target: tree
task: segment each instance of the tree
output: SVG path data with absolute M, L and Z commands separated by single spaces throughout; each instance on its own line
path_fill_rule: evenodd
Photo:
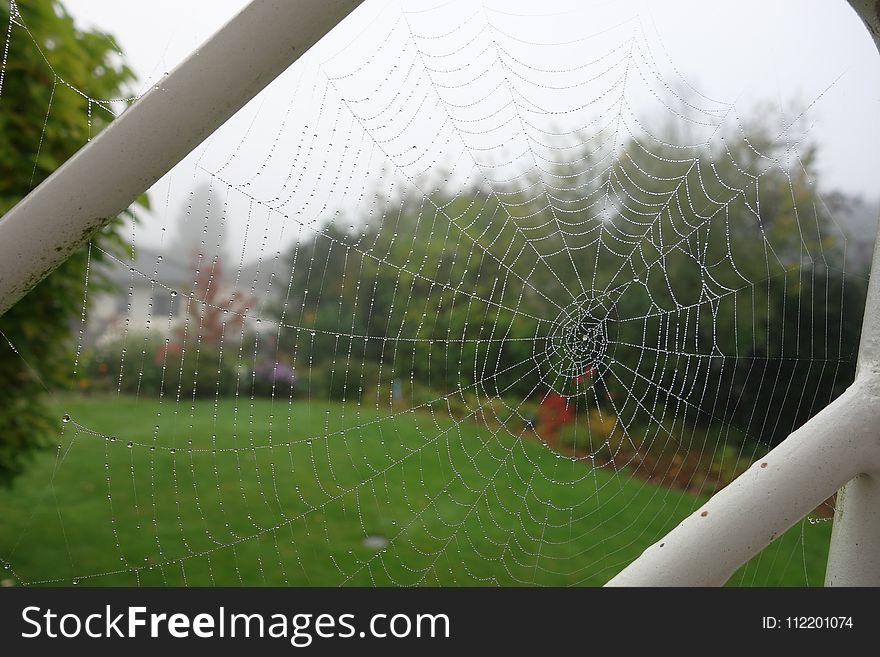
M 381 374 L 445 392 L 460 389 L 484 396 L 538 397 L 550 392 L 544 346 L 553 319 L 582 293 L 607 312 L 608 352 L 615 364 L 575 404 L 599 406 L 609 399 L 629 431 L 665 423 L 705 429 L 734 426 L 731 441 L 747 435 L 770 444 L 779 441 L 837 395 L 851 382 L 865 286 L 842 276 L 844 240 L 818 196 L 814 149 L 781 139 L 772 126 L 758 121 L 728 132 L 711 147 L 677 128 L 632 134 L 621 146 L 608 147 L 586 135 L 565 151 L 565 160 L 492 191 L 475 184 L 461 190 L 439 187 L 426 198 L 415 193 L 388 203 L 379 222 L 365 216 L 330 222 L 290 250 L 291 286 L 275 310 L 286 328 L 280 337 L 297 361 L 303 382 L 311 371 L 352 375 L 381 363 Z M 365 387 L 385 384 L 376 375 L 361 377 Z M 550 210 L 546 187 L 566 214 Z M 327 374 L 310 380 L 332 381 Z
M 651 228 L 638 243 L 638 270 L 622 268 L 634 280 L 617 301 L 618 343 L 628 346 L 615 352 L 623 371 L 616 382 L 641 403 L 633 412 L 645 426 L 661 420 L 719 428 L 719 424 L 736 427 L 740 436 L 775 445 L 844 390 L 854 376 L 854 355 L 864 298 L 863 283 L 843 276 L 844 239 L 818 195 L 815 148 L 801 145 L 795 159 L 792 142 L 775 138 L 772 127 L 760 121 L 745 125 L 744 137 L 733 134 L 715 149 L 690 150 L 668 145 L 674 138 L 664 135 L 659 143 L 647 135 L 631 139 L 617 163 L 621 177 L 633 182 L 627 188 L 626 210 L 616 214 L 611 222 L 621 234 L 637 232 L 632 216 L 642 211 L 652 216 Z
M 32 0 L 22 5 L 7 3 L 0 4 L 0 26 L 12 25 L 0 99 L 0 212 L 5 213 L 108 123 L 112 117 L 102 100 L 125 96 L 124 89 L 134 76 L 121 59 L 109 34 L 79 30 L 58 0 Z M 0 330 L 5 338 L 0 343 L 0 484 L 8 485 L 23 468 L 30 453 L 36 448 L 47 444 L 61 419 L 49 415 L 46 402 L 46 390 L 64 384 L 72 371 L 74 345 L 73 330 L 82 308 L 84 274 L 87 262 L 87 250 L 82 248 L 0 318 Z M 117 232 L 122 219 L 116 218 L 93 238 L 102 247 L 91 251 L 92 264 L 104 258 L 104 251 L 121 254 L 125 247 Z M 18 14 L 10 24 L 10 6 Z M 89 285 L 102 285 L 102 281 L 92 278 Z
M 221 290 L 223 278 L 222 265 L 218 257 L 212 264 L 196 266 L 192 297 L 187 306 L 187 311 L 191 325 L 186 328 L 196 336 L 188 336 L 188 341 L 195 341 L 214 347 L 219 347 L 237 331 L 242 329 L 248 309 L 253 306 L 255 300 L 252 295 L 233 292 L 228 295 Z M 180 342 L 186 342 L 183 335 Z

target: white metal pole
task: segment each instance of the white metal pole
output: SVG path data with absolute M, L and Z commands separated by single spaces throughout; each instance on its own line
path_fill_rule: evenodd
M 880 475 L 860 474 L 839 491 L 836 503 L 834 523 L 825 579 L 825 586 L 880 586 Z M 875 436 L 878 430 L 874 428 Z
M 864 316 L 855 383 L 838 398 L 654 545 L 609 582 L 608 586 L 716 586 L 725 583 L 735 570 L 846 483 L 838 498 L 826 577 L 826 585 L 880 585 L 880 230 L 879 226 Z M 876 0 L 848 0 L 864 22 L 880 50 L 880 3 Z
M 880 405 L 865 402 L 878 394 L 878 378 L 859 377 L 843 394 L 685 520 L 609 582 L 608 586 L 720 586 L 744 563 L 835 492 L 842 485 L 867 468 L 880 467 L 880 446 L 867 444 L 865 437 L 876 433 L 880 420 Z
M 874 461 L 867 463 L 858 475 L 838 492 L 825 581 L 826 586 L 880 586 L 880 466 Z M 862 403 L 880 409 L 880 367 L 880 223 L 878 228 L 863 321 L 856 376 L 857 380 L 872 381 L 876 384 L 867 391 Z M 870 450 L 880 450 L 880 420 L 872 425 L 860 438 Z M 880 50 L 880 28 L 872 32 Z M 875 27 L 880 27 L 880 15 L 874 14 Z
M 359 5 L 362 0 L 254 0 L 105 129 L 0 219 L 0 316 L 61 263 L 112 217 L 122 211 Z

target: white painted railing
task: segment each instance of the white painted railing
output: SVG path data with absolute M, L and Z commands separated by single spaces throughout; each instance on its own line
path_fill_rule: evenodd
M 256 0 L 3 217 L 0 221 L 0 315 L 9 308 L 110 218 L 121 211 L 192 150 L 351 11 L 361 0 Z M 875 249 L 855 381 L 848 390 L 616 576 L 608 585 L 721 585 L 741 565 L 839 489 L 827 574 L 826 585 L 880 585 L 880 250 Z M 880 48 L 880 1 L 848 0 L 865 23 Z

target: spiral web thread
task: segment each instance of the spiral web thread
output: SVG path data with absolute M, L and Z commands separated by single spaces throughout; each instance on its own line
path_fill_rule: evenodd
M 33 520 L 58 539 L 66 558 L 33 570 L 18 547 L 29 530 L 23 526 L 0 543 L 5 566 L 21 583 L 148 584 L 585 584 L 605 581 L 699 505 L 717 484 L 712 469 L 681 473 L 690 458 L 727 466 L 746 464 L 766 448 L 766 436 L 788 431 L 774 405 L 743 408 L 745 390 L 787 404 L 801 421 L 823 405 L 853 349 L 819 309 L 844 300 L 846 246 L 827 208 L 815 199 L 795 122 L 757 140 L 733 103 L 708 99 L 679 75 L 642 17 L 604 4 L 566 6 L 534 15 L 501 4 L 393 2 L 375 9 L 359 31 L 322 58 L 309 53 L 180 169 L 171 184 L 188 186 L 186 221 L 202 230 L 200 250 L 188 255 L 171 236 L 177 208 L 166 199 L 158 255 L 131 238 L 134 250 L 154 260 L 115 261 L 130 281 L 125 308 L 105 336 L 89 336 L 92 302 L 87 274 L 73 375 L 82 376 L 89 351 L 116 350 L 107 399 L 119 412 L 105 417 L 74 408 L 62 416 L 55 462 Z M 775 570 L 800 567 L 804 537 L 766 552 Z M 100 515 L 80 524 L 74 508 L 81 496 L 106 498 Z M 544 426 L 551 400 L 568 420 L 558 434 Z M 222 258 L 211 229 L 217 224 L 237 241 Z M 269 393 L 257 391 L 256 371 L 268 362 L 274 377 Z M 194 264 L 187 281 L 166 273 L 169 259 Z M 148 387 L 146 370 L 156 358 L 162 365 L 158 392 Z M 207 293 L 221 283 L 239 291 L 233 304 Z M 136 313 L 135 284 L 149 284 L 148 308 Z M 764 206 L 789 203 L 783 226 Z M 221 390 L 226 365 L 238 371 L 231 391 Z M 296 368 L 296 384 L 276 376 L 286 364 Z M 222 333 L 209 336 L 208 317 L 213 311 Z M 88 113 L 111 103 L 86 97 Z M 79 451 L 83 469 L 63 475 Z M 14 11 L 9 31 L 28 29 Z M 738 581 L 755 583 L 755 571 L 744 570 Z

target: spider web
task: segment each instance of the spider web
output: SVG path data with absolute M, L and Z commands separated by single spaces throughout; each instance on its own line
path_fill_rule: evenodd
M 93 397 L 58 396 L 63 413 L 55 459 L 27 522 L 0 542 L 8 571 L 24 584 L 357 584 L 361 585 L 596 584 L 606 581 L 774 443 L 828 402 L 851 373 L 852 350 L 843 327 L 847 283 L 846 239 L 814 188 L 801 115 L 763 131 L 739 115 L 736 103 L 709 98 L 676 72 L 646 17 L 603 4 L 533 14 L 503 5 L 413 3 L 376 5 L 357 27 L 302 59 L 167 178 L 160 235 L 133 226 L 131 262 L 106 252 L 123 291 L 111 299 L 92 294 L 87 273 L 73 376 L 94 391 Z M 740 584 L 802 564 L 806 526 L 799 539 L 771 546 L 762 557 L 771 564 L 741 571 Z M 30 533 L 49 536 L 64 559 L 34 561 L 23 549 Z M 111 104 L 85 96 L 88 112 Z M 28 28 L 14 11 L 9 31 Z M 80 504 L 97 514 L 81 519 Z

